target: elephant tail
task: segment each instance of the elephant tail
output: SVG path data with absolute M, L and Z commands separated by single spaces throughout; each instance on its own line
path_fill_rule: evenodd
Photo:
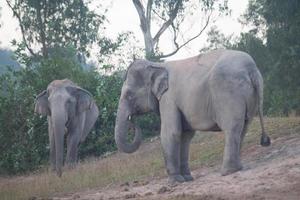
M 250 74 L 250 77 L 256 92 L 257 104 L 259 117 L 260 121 L 261 129 L 262 129 L 261 138 L 260 144 L 263 146 L 268 146 L 271 144 L 271 140 L 270 138 L 265 132 L 264 124 L 263 119 L 263 80 L 262 76 L 258 70 L 258 69 L 252 71 L 252 74 Z

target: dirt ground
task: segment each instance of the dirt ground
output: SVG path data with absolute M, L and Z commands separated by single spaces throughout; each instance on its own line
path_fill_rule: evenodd
M 295 136 L 285 136 L 272 141 L 272 145 L 266 149 L 257 145 L 243 150 L 242 160 L 245 168 L 241 171 L 227 176 L 221 176 L 219 172 L 220 166 L 216 166 L 204 168 L 200 168 L 192 171 L 195 181 L 179 184 L 174 187 L 167 186 L 167 178 L 142 181 L 127 182 L 117 186 L 109 186 L 95 190 L 80 192 L 62 197 L 53 198 L 58 200 L 89 199 L 101 200 L 126 199 L 135 199 L 144 200 L 148 199 L 173 200 L 197 200 L 214 200 L 249 199 L 262 200 L 266 199 L 275 200 L 300 200 L 300 138 Z

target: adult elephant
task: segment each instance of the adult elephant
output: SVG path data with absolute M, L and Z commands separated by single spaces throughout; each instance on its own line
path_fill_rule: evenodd
M 151 62 L 146 60 L 135 60 L 128 68 L 125 81 L 122 88 L 117 114 L 115 130 L 115 139 L 118 149 L 129 154 L 136 151 L 141 143 L 141 132 L 139 127 L 132 122 L 132 116 L 153 111 L 161 115 L 161 140 L 166 167 L 170 183 L 181 182 L 193 180 L 188 164 L 189 150 L 189 145 L 195 131 L 225 131 L 225 146 L 221 174 L 225 175 L 230 174 L 242 169 L 240 158 L 240 149 L 247 127 L 258 109 L 262 131 L 261 140 L 261 146 L 270 146 L 270 139 L 265 133 L 263 122 L 263 79 L 252 58 L 244 52 L 229 50 L 217 50 L 182 60 L 160 63 Z M 127 132 L 130 127 L 135 127 L 135 135 L 132 142 L 127 141 Z
M 78 146 L 80 142 L 83 142 L 93 126 L 99 114 L 98 108 L 89 92 L 79 87 L 71 81 L 67 79 L 62 80 L 55 80 L 50 83 L 47 88 L 36 97 L 35 108 L 35 112 L 43 115 L 47 115 L 50 146 L 50 160 L 51 168 L 56 171 L 59 178 L 62 174 L 64 145 L 64 135 L 67 134 L 67 149 L 66 162 L 70 167 L 77 163 Z

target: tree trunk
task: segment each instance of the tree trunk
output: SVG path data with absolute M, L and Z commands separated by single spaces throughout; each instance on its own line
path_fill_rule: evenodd
M 40 30 L 40 41 L 42 45 L 42 53 L 43 57 L 47 57 L 48 55 L 47 47 L 46 43 L 45 26 L 42 19 L 41 10 L 41 6 L 39 3 L 36 9 L 37 13 L 37 18 Z

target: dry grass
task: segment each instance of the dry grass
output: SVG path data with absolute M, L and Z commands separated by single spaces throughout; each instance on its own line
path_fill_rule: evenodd
M 139 180 L 146 177 L 155 177 L 160 175 L 163 171 L 162 156 L 157 156 L 160 154 L 159 149 L 157 149 L 146 157 L 138 153 L 131 155 L 120 154 L 111 156 L 101 160 L 92 160 L 81 163 L 74 170 L 66 170 L 65 168 L 62 178 L 58 178 L 54 173 L 46 171 L 38 174 L 25 177 L 16 177 L 9 179 L 0 180 L 0 199 L 26 199 L 37 196 L 44 198 L 65 193 L 68 193 L 80 190 L 102 187 L 112 184 L 118 184 L 127 181 Z
M 33 197 L 40 197 L 44 198 L 62 195 L 73 192 L 99 188 L 122 183 L 129 181 L 155 178 L 165 176 L 164 164 L 160 146 L 158 140 L 152 143 L 144 144 L 141 150 L 133 154 L 123 154 L 117 153 L 101 160 L 93 159 L 79 164 L 76 169 L 70 170 L 65 169 L 62 178 L 56 177 L 54 173 L 45 170 L 29 176 L 22 176 L 7 178 L 0 178 L 0 199 L 29 199 Z M 208 133 L 199 134 L 195 137 L 191 146 L 191 159 L 190 157 L 191 167 L 194 169 L 204 165 L 209 166 L 213 165 L 221 161 L 224 141 L 224 135 L 216 133 L 212 134 Z M 283 135 L 290 134 L 299 134 L 300 130 L 300 118 L 266 118 L 265 123 L 266 129 L 273 140 Z M 255 119 L 250 127 L 247 135 L 245 139 L 243 148 L 254 144 L 258 144 L 260 139 L 260 127 L 257 119 Z M 199 199 L 187 196 L 183 199 Z

